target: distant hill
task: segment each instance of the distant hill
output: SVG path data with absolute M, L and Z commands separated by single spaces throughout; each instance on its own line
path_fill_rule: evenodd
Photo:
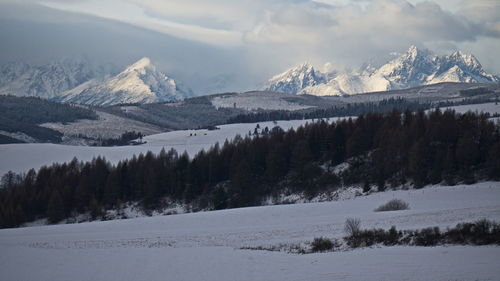
M 31 97 L 24 97 L 4 96 L 0 95 L 0 112 L 3 112 L 0 116 L 0 140 L 2 143 L 21 142 L 48 142 L 57 143 L 61 141 L 62 133 L 57 131 L 39 126 L 39 124 L 47 122 L 71 122 L 82 119 L 96 119 L 97 115 L 92 110 L 78 106 L 53 102 L 39 98 Z

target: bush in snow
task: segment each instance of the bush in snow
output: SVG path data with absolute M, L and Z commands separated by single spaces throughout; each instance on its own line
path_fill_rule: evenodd
M 359 235 L 361 228 L 361 223 L 360 219 L 354 218 L 348 218 L 345 223 L 344 231 L 348 236 L 355 237 Z
M 416 231 L 414 235 L 414 244 L 417 246 L 433 246 L 438 244 L 442 238 L 442 236 L 439 228 L 437 227 L 428 227 L 430 228 L 425 228 L 419 231 Z
M 403 234 L 401 231 L 397 231 L 394 226 L 387 231 L 383 229 L 370 229 L 360 230 L 356 236 L 349 236 L 345 238 L 348 245 L 353 248 L 362 247 L 367 247 L 371 246 L 375 244 L 382 244 L 387 246 L 401 244 L 401 239 L 403 238 Z
M 500 223 L 496 223 L 485 219 L 470 223 L 462 223 L 458 224 L 455 228 L 449 229 L 446 233 L 446 242 L 452 244 L 468 244 L 479 245 L 496 244 L 500 245 Z
M 344 238 L 350 248 L 367 247 L 378 244 L 389 245 L 435 246 L 441 244 L 485 245 L 495 244 L 500 245 L 500 223 L 483 219 L 469 223 L 462 223 L 458 224 L 454 227 L 442 232 L 438 227 L 430 227 L 418 230 L 411 230 L 399 231 L 393 226 L 387 231 L 383 229 L 369 229 L 359 230 L 356 235 L 350 235 Z
M 394 199 L 392 200 L 391 200 L 385 204 L 380 206 L 376 209 L 375 210 L 376 212 L 389 211 L 404 210 L 408 210 L 409 208 L 409 204 L 399 199 Z
M 311 251 L 314 252 L 323 252 L 331 250 L 334 248 L 334 244 L 331 239 L 320 237 L 318 238 L 314 238 L 313 242 L 311 244 Z

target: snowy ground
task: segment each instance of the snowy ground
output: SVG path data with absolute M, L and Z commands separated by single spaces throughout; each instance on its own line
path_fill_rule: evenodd
M 346 218 L 356 217 L 361 219 L 363 227 L 375 227 L 388 228 L 393 225 L 400 229 L 412 229 L 433 226 L 448 227 L 457 223 L 484 218 L 500 221 L 500 183 L 488 182 L 469 186 L 443 187 L 431 187 L 419 190 L 385 192 L 343 201 L 258 207 L 167 216 L 162 216 L 113 221 L 0 230 L 0 280 L 6 281 L 15 280 L 177 280 L 409 280 L 499 280 L 500 272 L 498 265 L 500 246 L 378 247 L 341 252 L 300 255 L 276 252 L 241 250 L 243 246 L 265 246 L 283 243 L 305 242 L 320 236 L 339 238 L 343 236 L 343 226 Z M 373 212 L 375 208 L 393 198 L 398 198 L 410 203 L 410 210 L 389 212 Z
M 292 111 L 310 108 L 313 108 L 314 106 L 299 104 L 301 103 L 287 101 L 286 98 L 294 97 L 292 95 L 288 94 L 273 92 L 257 92 L 250 92 L 220 96 L 219 96 L 212 99 L 212 104 L 217 108 L 235 108 L 244 109 L 249 111 L 261 109 L 264 110 L 285 110 Z
M 291 121 L 277 121 L 277 123 L 269 122 L 221 125 L 219 130 L 186 130 L 170 132 L 147 136 L 144 139 L 147 143 L 143 145 L 133 146 L 107 147 L 75 146 L 66 145 L 33 143 L 29 144 L 10 144 L 0 145 L 0 176 L 11 170 L 15 172 L 24 172 L 32 168 L 37 169 L 44 165 L 49 165 L 55 162 L 62 163 L 71 161 L 75 157 L 83 161 L 88 161 L 100 155 L 103 156 L 112 163 L 116 163 L 121 160 L 149 151 L 155 153 L 159 153 L 163 147 L 167 150 L 174 148 L 180 153 L 187 151 L 189 155 L 193 156 L 203 149 L 208 149 L 218 142 L 222 145 L 226 139 L 231 140 L 238 134 L 242 136 L 248 135 L 249 131 L 253 132 L 258 123 L 263 130 L 266 126 L 270 129 L 277 125 L 285 130 L 292 128 L 296 128 L 312 120 L 295 120 Z M 338 118 L 330 118 L 331 122 Z
M 74 139 L 81 135 L 94 139 L 118 138 L 124 133 L 133 131 L 140 132 L 146 135 L 155 134 L 164 131 L 164 130 L 156 126 L 142 122 L 126 118 L 121 117 L 101 111 L 96 111 L 99 120 L 88 120 L 86 119 L 68 123 L 45 123 L 40 125 L 40 126 L 56 130 L 63 133 L 65 138 Z
M 496 104 L 497 103 L 493 102 L 489 103 L 477 104 L 464 105 L 448 107 L 441 108 L 444 110 L 449 108 L 454 110 L 458 113 L 465 113 L 469 111 L 477 113 L 481 113 L 481 112 L 493 114 L 500 114 L 500 104 Z

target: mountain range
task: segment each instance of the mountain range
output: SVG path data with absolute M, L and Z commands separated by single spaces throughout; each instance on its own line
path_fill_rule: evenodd
M 113 67 L 109 65 L 95 64 L 85 57 L 80 57 L 76 58 L 67 58 L 47 64 L 39 66 L 35 66 L 24 63 L 16 62 L 10 62 L 0 66 L 0 94 L 4 95 L 25 96 L 33 96 L 48 99 L 52 99 L 58 97 L 60 93 L 73 88 L 87 81 L 98 77 L 102 77 L 113 72 Z
M 143 58 L 131 65 L 121 72 L 115 75 L 112 67 L 94 65 L 87 59 L 67 59 L 40 66 L 33 66 L 22 63 L 9 63 L 0 67 L 0 94 L 4 95 L 25 96 L 33 96 L 63 102 L 68 102 L 92 105 L 105 106 L 128 103 L 149 103 L 181 100 L 194 95 L 191 90 L 181 85 L 173 79 L 157 69 L 149 58 Z
M 144 57 L 121 71 L 110 65 L 95 63 L 84 57 L 66 59 L 39 66 L 34 66 L 23 63 L 12 62 L 0 66 L 0 95 L 33 96 L 60 102 L 67 102 L 101 106 L 107 106 L 119 104 L 141 104 L 176 101 L 195 96 L 191 90 L 158 69 L 149 58 Z M 306 94 L 318 96 L 338 96 L 401 89 L 444 82 L 479 83 L 499 83 L 500 78 L 485 71 L 475 56 L 457 51 L 449 55 L 438 56 L 428 50 L 411 46 L 405 53 L 393 55 L 383 63 L 366 63 L 356 71 L 318 71 L 310 63 L 304 63 L 271 78 L 263 89 L 267 91 L 294 94 Z
M 415 46 L 411 46 L 404 54 L 395 55 L 392 59 L 379 66 L 367 63 L 355 71 L 338 71 L 320 72 L 307 62 L 270 78 L 264 90 L 294 94 L 307 94 L 319 96 L 346 95 L 401 89 L 444 82 L 481 83 L 495 83 L 500 82 L 500 77 L 485 72 L 480 63 L 474 55 L 457 51 L 449 55 L 438 56 L 426 49 L 419 49 Z

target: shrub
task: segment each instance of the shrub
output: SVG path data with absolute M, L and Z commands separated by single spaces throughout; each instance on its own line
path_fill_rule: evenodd
M 373 245 L 374 244 L 379 242 L 380 234 L 380 233 L 385 231 L 382 229 L 368 229 L 364 230 L 360 230 L 356 236 L 352 235 L 347 238 L 346 240 L 347 240 L 348 245 L 354 248 L 361 247 L 368 247 Z
M 373 245 L 382 243 L 385 245 L 395 245 L 399 244 L 402 237 L 402 233 L 397 231 L 394 226 L 387 231 L 380 229 L 370 229 L 362 230 L 355 236 L 350 236 L 345 238 L 349 246 L 353 248 L 360 247 L 368 247 Z
M 361 223 L 360 219 L 354 218 L 348 218 L 345 223 L 344 231 L 348 236 L 355 237 L 359 235 L 361 228 Z
M 311 251 L 314 252 L 323 252 L 331 250 L 334 248 L 334 244 L 331 239 L 320 237 L 318 238 L 314 238 L 314 239 L 311 245 Z
M 462 223 L 458 224 L 453 228 L 449 229 L 445 232 L 441 232 L 439 227 L 431 227 L 418 230 L 413 230 L 397 231 L 394 226 L 387 231 L 383 229 L 358 229 L 355 235 L 350 235 L 344 238 L 350 248 L 364 247 L 368 247 L 375 244 L 394 245 L 432 246 L 440 244 L 450 244 L 479 245 L 500 244 L 500 223 L 484 219 L 469 223 Z M 351 221 L 349 224 L 357 225 Z
M 378 212 L 387 211 L 406 210 L 410 209 L 409 208 L 409 204 L 399 199 L 394 199 L 392 200 L 391 200 L 385 204 L 380 206 L 376 209 L 374 211 Z
M 442 238 L 441 232 L 440 231 L 438 227 L 428 227 L 430 228 L 425 228 L 420 231 L 416 231 L 414 235 L 415 235 L 414 244 L 417 246 L 433 246 L 438 244 Z
M 500 244 L 500 224 L 484 219 L 471 223 L 463 223 L 459 224 L 454 228 L 450 229 L 445 233 L 446 237 L 446 242 L 452 244 L 473 244 L 475 245 Z
M 384 241 L 384 245 L 397 245 L 402 237 L 402 233 L 397 231 L 395 226 L 392 226 L 386 233 Z

